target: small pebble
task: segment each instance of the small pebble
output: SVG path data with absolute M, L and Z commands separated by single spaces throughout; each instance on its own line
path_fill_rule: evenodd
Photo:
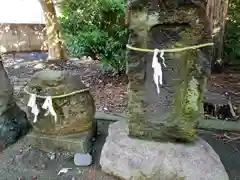
M 92 157 L 89 153 L 85 154 L 80 153 L 76 153 L 74 156 L 74 164 L 78 166 L 88 166 L 92 164 Z
M 15 65 L 14 67 L 15 69 L 20 68 L 20 65 Z
M 45 169 L 46 167 L 45 163 L 44 165 L 43 163 L 41 166 L 42 169 Z
M 33 67 L 36 69 L 43 69 L 44 67 L 44 65 L 42 64 L 38 64 Z

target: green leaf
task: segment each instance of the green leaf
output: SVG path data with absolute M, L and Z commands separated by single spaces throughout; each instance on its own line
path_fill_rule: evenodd
M 62 1 L 61 8 L 61 13 L 62 15 L 59 20 L 63 31 L 67 48 L 71 55 L 78 57 L 85 55 L 89 55 L 93 57 L 98 55 L 104 67 L 108 67 L 110 69 L 115 73 L 124 73 L 126 68 L 125 63 L 125 46 L 127 42 L 128 38 L 128 31 L 125 27 L 121 27 L 121 23 L 124 22 L 124 15 L 125 8 L 127 4 L 127 0 L 69 0 L 67 1 Z

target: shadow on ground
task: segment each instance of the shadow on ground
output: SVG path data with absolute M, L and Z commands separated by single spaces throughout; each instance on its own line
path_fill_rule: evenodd
M 221 140 L 214 139 L 212 135 L 208 133 L 204 134 L 200 134 L 200 138 L 201 137 L 208 142 L 217 153 L 219 155 L 222 162 L 226 169 L 229 176 L 230 180 L 240 180 L 240 142 L 232 143 L 225 143 Z

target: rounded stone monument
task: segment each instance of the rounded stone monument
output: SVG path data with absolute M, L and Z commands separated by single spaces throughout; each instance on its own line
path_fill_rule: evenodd
M 76 152 L 88 153 L 92 139 L 96 132 L 96 124 L 94 120 L 95 110 L 95 106 L 93 98 L 88 89 L 78 78 L 64 71 L 44 70 L 34 74 L 24 89 L 26 93 L 25 100 L 28 104 L 27 111 L 27 115 L 30 122 L 33 127 L 33 133 L 42 135 L 40 139 L 48 139 L 41 144 L 48 147 L 53 145 L 54 143 L 57 148 L 65 149 Z

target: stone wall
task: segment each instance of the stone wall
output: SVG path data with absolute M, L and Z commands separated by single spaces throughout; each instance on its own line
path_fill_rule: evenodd
M 44 32 L 43 32 L 45 25 L 41 24 L 1 24 L 0 27 L 0 47 L 2 52 L 11 52 L 32 51 L 37 51 L 46 49 L 44 42 L 46 40 L 46 36 Z

